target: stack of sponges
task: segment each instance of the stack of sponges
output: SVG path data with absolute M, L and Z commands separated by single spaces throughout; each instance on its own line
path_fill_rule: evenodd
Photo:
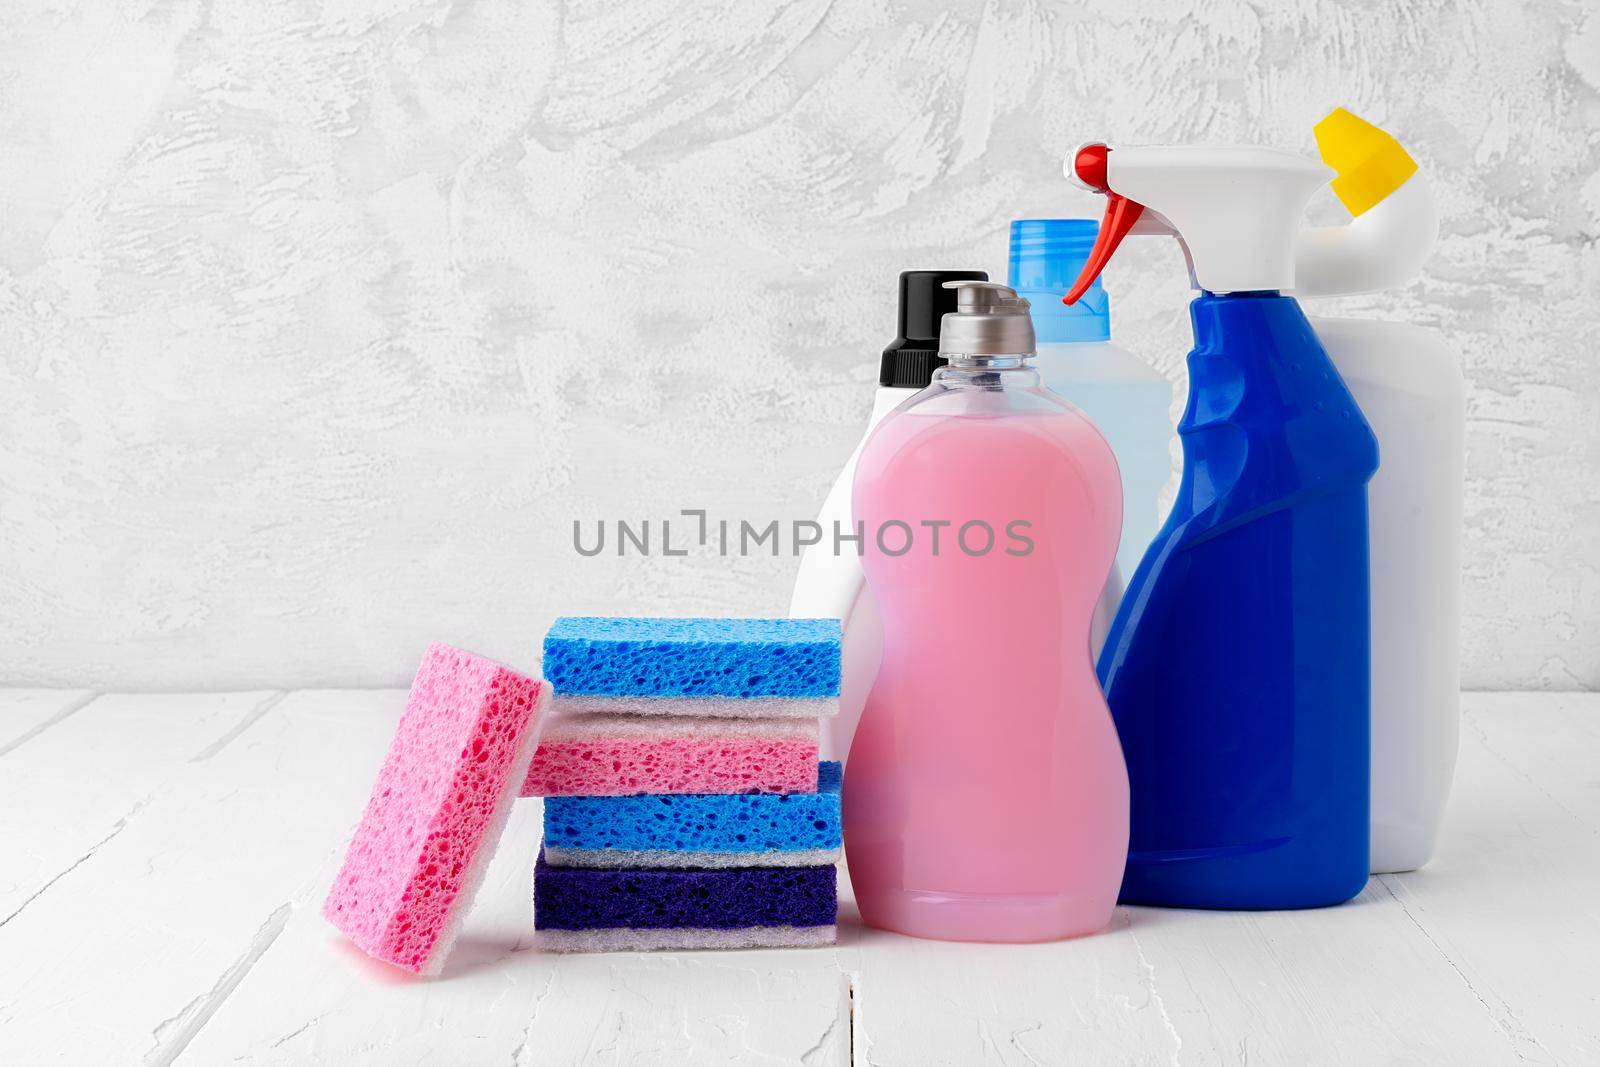
M 819 717 L 837 714 L 840 673 L 840 625 L 834 620 L 561 618 L 544 641 L 544 675 L 557 693 L 523 793 L 545 796 L 543 849 L 535 871 L 535 924 L 541 945 L 556 952 L 831 944 L 836 932 L 836 864 L 840 846 L 839 766 L 818 762 Z

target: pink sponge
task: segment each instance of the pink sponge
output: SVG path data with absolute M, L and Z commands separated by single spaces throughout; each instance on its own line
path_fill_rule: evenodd
M 522 790 L 524 796 L 602 796 L 666 794 L 816 793 L 818 785 L 818 721 L 775 718 L 744 720 L 708 717 L 583 714 L 551 715 Z
M 363 817 L 323 907 L 324 916 L 369 955 L 414 973 L 438 974 L 458 931 L 538 744 L 538 723 L 549 698 L 549 686 L 468 652 L 435 643 L 428 648 Z

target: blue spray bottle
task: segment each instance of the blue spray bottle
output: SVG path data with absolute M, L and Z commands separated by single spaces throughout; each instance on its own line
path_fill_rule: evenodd
M 1370 737 L 1370 643 L 1367 485 L 1378 466 L 1377 441 L 1296 301 L 1280 292 L 1294 286 L 1294 249 L 1306 202 L 1334 173 L 1316 161 L 1263 148 L 1115 147 L 1082 147 L 1067 163 L 1067 176 L 1109 197 L 1100 238 L 1067 302 L 1084 293 L 1128 232 L 1178 236 L 1201 294 L 1190 306 L 1195 345 L 1188 358 L 1191 394 L 1179 427 L 1185 465 L 1174 509 L 1134 572 L 1097 666 L 1125 753 L 1131 785 L 1131 841 L 1121 898 L 1128 903 L 1211 908 L 1295 908 L 1336 904 L 1360 893 L 1367 877 Z

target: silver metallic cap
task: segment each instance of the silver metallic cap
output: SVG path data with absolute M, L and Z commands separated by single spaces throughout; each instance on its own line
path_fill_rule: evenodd
M 957 311 L 942 316 L 939 352 L 947 358 L 969 355 L 1033 355 L 1037 351 L 1029 302 L 1010 287 L 994 282 L 960 280 L 943 283 L 945 288 L 957 290 Z

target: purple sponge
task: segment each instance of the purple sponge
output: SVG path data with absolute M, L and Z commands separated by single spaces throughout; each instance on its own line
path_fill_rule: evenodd
M 729 944 L 764 944 L 760 931 L 769 928 L 781 943 L 794 943 L 795 931 L 810 931 L 802 943 L 831 942 L 837 914 L 836 868 L 832 865 L 809 867 L 686 869 L 603 869 L 549 866 L 541 853 L 535 872 L 535 928 L 541 932 L 607 931 L 610 935 L 592 947 L 645 948 L 716 942 L 694 936 L 711 931 L 746 931 Z M 591 947 L 582 940 L 559 935 L 544 942 L 557 949 Z M 675 930 L 684 935 L 663 941 L 656 931 Z

